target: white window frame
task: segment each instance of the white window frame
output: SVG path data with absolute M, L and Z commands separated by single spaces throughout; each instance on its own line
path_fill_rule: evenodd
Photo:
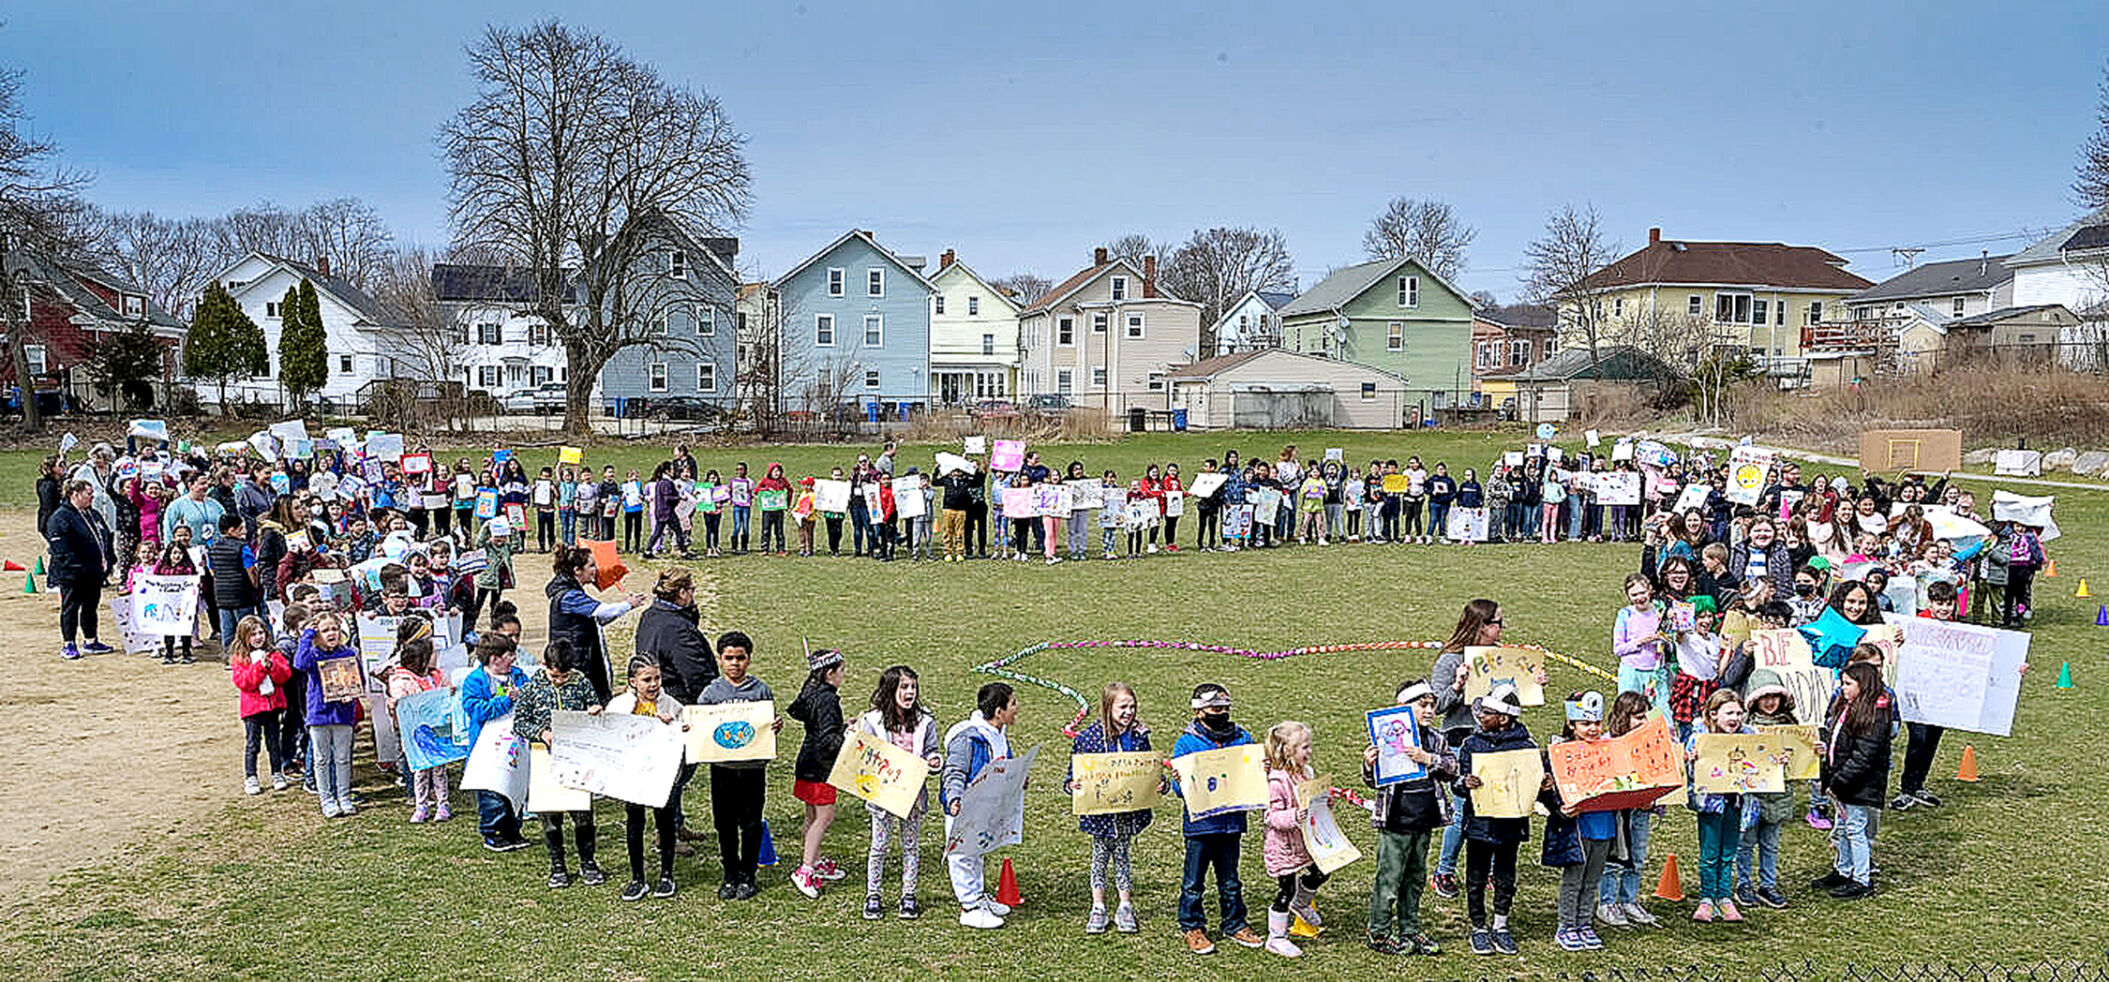
M 716 384 L 715 363 L 706 360 L 697 363 L 697 379 L 696 388 L 699 393 L 714 393 L 718 390 Z
M 546 323 L 537 322 L 530 324 L 529 343 L 533 346 L 546 346 L 550 344 L 551 331 Z
M 1107 389 L 1108 379 L 1107 368 L 1101 364 L 1091 367 L 1091 387 L 1095 389 Z
M 884 325 L 883 314 L 875 313 L 868 313 L 863 316 L 862 346 L 866 348 L 884 348 Z
M 1965 298 L 1958 296 L 1953 299 L 1952 304 L 1952 316 L 1959 317 L 1964 316 L 1965 306 Z
M 1753 325 L 1764 325 L 1768 323 L 1771 317 L 1770 301 L 1766 298 L 1754 297 L 1752 301 L 1752 316 L 1751 321 Z
M 1751 293 L 1738 291 L 1716 291 L 1715 296 L 1714 322 L 1718 324 L 1749 325 L 1753 324 L 1754 297 Z
M 1164 390 L 1166 382 L 1167 374 L 1163 372 L 1152 371 L 1146 374 L 1146 387 L 1148 391 L 1158 392 Z
M 933 315 L 938 316 L 944 316 L 946 312 L 945 309 L 945 296 L 941 293 L 933 294 Z
M 1807 324 L 1812 325 L 1820 323 L 1822 319 L 1823 305 L 1822 301 L 1811 301 L 1808 306 L 1807 313 Z
M 1697 317 L 1703 316 L 1704 312 L 1703 296 L 1699 294 L 1692 294 L 1688 296 L 1687 312 L 1688 316 Z
M 1401 352 L 1405 350 L 1404 324 L 1399 321 L 1389 321 L 1387 325 L 1386 351 Z
M 1360 383 L 1360 395 L 1362 400 L 1367 401 L 1374 401 L 1377 397 L 1377 383 L 1368 381 Z
M 1091 334 L 1104 334 L 1108 332 L 1110 320 L 1110 315 L 1106 312 L 1096 312 L 1092 315 Z
M 875 390 L 881 388 L 881 374 L 879 370 L 875 369 L 870 369 L 865 371 L 864 378 L 864 388 Z
M 668 391 L 669 385 L 669 368 L 666 362 L 651 362 L 647 367 L 647 390 L 654 393 L 664 393 Z
M 836 340 L 835 319 L 833 314 L 816 314 L 815 329 L 815 347 L 836 347 Z
M 1418 275 L 1398 276 L 1397 283 L 1397 305 L 1402 308 L 1417 308 L 1420 288 Z
M 538 386 L 551 382 L 555 380 L 555 370 L 547 366 L 531 366 L 530 377 L 531 384 Z
M 282 319 L 284 315 L 281 309 L 281 304 L 276 301 L 267 301 L 265 304 L 266 309 L 265 313 L 267 318 L 276 319 Z
M 503 344 L 503 332 L 501 323 L 484 321 L 476 323 L 476 344 L 483 346 L 498 346 Z
M 715 337 L 715 308 L 705 304 L 691 306 L 691 314 L 696 323 L 697 337 Z
M 883 298 L 885 294 L 885 271 L 883 267 L 875 266 L 867 268 L 867 296 L 874 298 Z
M 667 268 L 668 276 L 673 279 L 682 280 L 687 279 L 687 262 L 685 252 L 681 250 L 675 249 L 668 252 Z
M 477 386 L 488 391 L 495 391 L 502 383 L 502 377 L 501 366 L 493 365 L 483 365 L 477 367 Z
M 48 372 L 48 350 L 45 345 L 37 344 L 25 344 L 23 349 L 29 368 L 29 375 L 40 375 Z
M 1508 343 L 1509 367 L 1521 367 L 1528 362 L 1531 345 L 1527 339 L 1512 339 Z
M 354 373 L 355 369 L 352 355 L 348 354 L 341 354 L 339 357 L 339 373 L 348 375 Z
M 1075 342 L 1074 319 L 1066 316 L 1057 318 L 1057 326 L 1055 343 L 1059 346 L 1073 346 Z
M 125 316 L 130 317 L 145 316 L 145 298 L 137 295 L 123 295 L 122 302 Z
M 1110 278 L 1110 291 L 1111 299 L 1115 301 L 1122 301 L 1127 299 L 1127 276 L 1116 275 Z
M 841 267 L 827 267 L 826 272 L 826 285 L 827 295 L 831 297 L 844 297 L 846 290 L 846 269 Z
M 1131 311 L 1125 315 L 1124 338 L 1138 340 L 1144 339 L 1146 335 L 1146 322 L 1144 313 L 1140 311 Z
M 995 353 L 995 334 L 985 333 L 981 335 L 981 342 L 982 354 L 985 356 L 993 356 Z
M 978 317 L 980 312 L 979 297 L 971 294 L 968 298 L 968 316 L 973 317 Z
M 1056 370 L 1056 394 L 1069 396 L 1074 394 L 1074 370 L 1069 368 L 1061 368 Z

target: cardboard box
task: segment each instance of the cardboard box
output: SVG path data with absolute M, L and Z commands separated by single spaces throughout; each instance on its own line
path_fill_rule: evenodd
M 1863 470 L 1872 473 L 1890 473 L 1904 471 L 1944 472 L 1959 469 L 1961 465 L 1962 433 L 1953 429 L 1864 430 L 1861 436 L 1860 465 Z

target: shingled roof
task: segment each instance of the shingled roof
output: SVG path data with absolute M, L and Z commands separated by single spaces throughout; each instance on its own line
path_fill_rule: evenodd
M 1705 242 L 1661 239 L 1659 229 L 1651 229 L 1649 244 L 1581 280 L 1581 289 L 1606 290 L 1661 284 L 1742 286 L 1858 292 L 1873 285 L 1870 281 L 1842 269 L 1847 260 L 1820 248 L 1777 243 Z
M 2005 264 L 2006 255 L 1927 263 L 1890 278 L 1846 299 L 1853 303 L 1984 293 L 2010 281 L 2014 274 Z

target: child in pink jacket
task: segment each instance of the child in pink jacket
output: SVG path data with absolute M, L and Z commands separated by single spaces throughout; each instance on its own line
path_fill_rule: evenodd
M 258 795 L 262 789 L 256 772 L 256 756 L 260 740 L 265 745 L 270 761 L 273 790 L 284 790 L 289 784 L 284 778 L 279 728 L 286 701 L 283 686 L 291 676 L 291 664 L 273 647 L 266 625 L 261 618 L 252 615 L 241 618 L 227 652 L 232 680 L 239 694 L 239 714 L 246 730 L 246 743 L 243 757 L 246 795 Z
M 1266 812 L 1263 851 L 1266 872 L 1277 879 L 1277 894 L 1268 911 L 1268 937 L 1266 951 L 1287 957 L 1300 957 L 1301 949 L 1288 939 L 1293 919 L 1299 917 L 1315 928 L 1323 924 L 1314 905 L 1316 891 L 1329 877 L 1316 867 L 1305 846 L 1301 830 L 1308 813 L 1307 805 L 1299 800 L 1296 785 L 1311 778 L 1312 731 L 1305 723 L 1286 720 L 1269 729 L 1264 746 L 1268 772 L 1269 800 Z

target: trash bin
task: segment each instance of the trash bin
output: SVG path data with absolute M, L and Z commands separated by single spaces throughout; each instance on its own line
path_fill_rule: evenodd
M 1184 408 L 1172 409 L 1172 427 L 1175 432 L 1185 432 L 1188 428 L 1188 410 Z
M 880 417 L 881 408 L 878 402 L 874 401 L 870 401 L 865 404 L 867 421 L 875 424 L 880 422 L 881 416 Z
M 1145 409 L 1139 408 L 1131 408 L 1128 413 L 1129 431 L 1136 433 L 1146 432 L 1147 413 Z

